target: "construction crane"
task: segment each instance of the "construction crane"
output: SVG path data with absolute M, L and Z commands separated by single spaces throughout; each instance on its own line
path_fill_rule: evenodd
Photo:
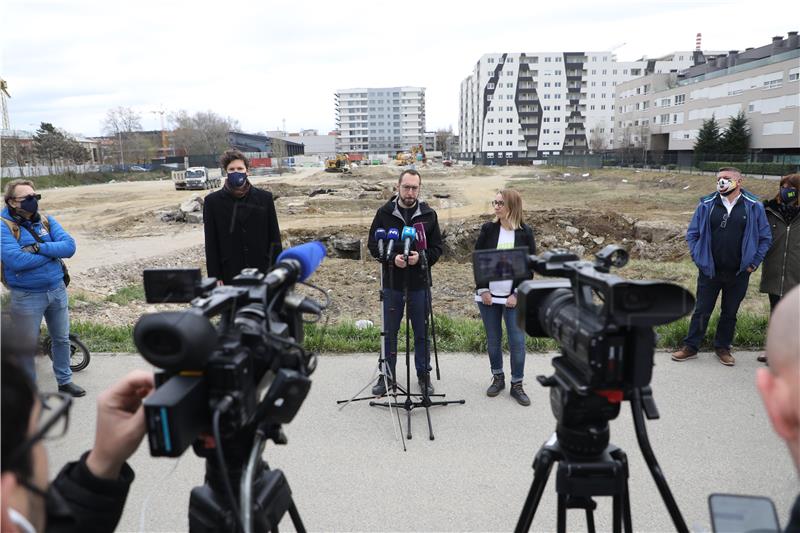
M 8 87 L 7 83 L 4 79 L 0 78 L 0 98 L 2 102 L 2 127 L 5 131 L 10 129 L 10 123 L 8 111 L 8 104 L 7 99 L 10 98 L 10 94 L 8 92 Z
M 161 110 L 151 111 L 149 112 L 151 113 L 160 115 L 161 137 L 161 145 L 162 151 L 161 155 L 166 158 L 168 151 L 168 143 L 164 119 L 165 112 L 162 108 Z

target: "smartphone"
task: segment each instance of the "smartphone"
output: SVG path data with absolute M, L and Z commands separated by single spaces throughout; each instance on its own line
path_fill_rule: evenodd
M 766 497 L 725 494 L 711 494 L 708 499 L 713 533 L 781 533 L 776 510 L 773 501 Z
M 508 249 L 498 249 L 476 250 L 473 254 L 473 265 L 474 277 L 477 285 L 485 285 L 492 281 L 509 280 L 523 280 L 531 278 L 531 271 L 528 265 L 528 249 L 523 247 Z

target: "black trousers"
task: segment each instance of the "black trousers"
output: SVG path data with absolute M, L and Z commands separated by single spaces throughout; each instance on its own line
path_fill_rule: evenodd
M 684 344 L 697 351 L 707 330 L 709 320 L 720 293 L 722 294 L 721 307 L 721 313 L 714 340 L 714 348 L 730 348 L 734 337 L 737 315 L 739 307 L 746 294 L 751 274 L 745 271 L 737 275 L 733 273 L 717 273 L 712 279 L 701 272 L 698 273 L 695 308 L 691 320 L 687 337 L 684 340 Z

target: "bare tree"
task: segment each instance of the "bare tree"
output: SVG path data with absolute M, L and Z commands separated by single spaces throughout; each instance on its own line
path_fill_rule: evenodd
M 600 153 L 606 149 L 606 139 L 604 131 L 602 133 L 601 130 L 605 130 L 606 125 L 605 121 L 601 120 L 595 124 L 590 136 L 589 143 L 590 148 L 593 153 Z
M 450 144 L 450 141 L 453 137 L 452 125 L 447 129 L 440 129 L 436 131 L 434 139 L 435 139 L 435 143 L 434 150 L 440 151 L 444 153 L 447 152 Z
M 0 150 L 2 157 L 2 166 L 17 166 L 22 168 L 27 164 L 33 162 L 33 146 L 32 141 L 27 140 L 16 137 L 5 137 L 2 141 L 2 150 Z
M 114 136 L 117 144 L 116 148 L 119 152 L 120 165 L 124 165 L 123 134 L 142 130 L 141 121 L 141 115 L 130 108 L 120 106 L 108 110 L 102 125 L 105 135 Z
M 276 163 L 277 168 L 282 168 L 283 164 L 283 159 L 288 156 L 288 151 L 286 141 L 282 139 L 275 137 L 271 137 L 271 156 Z
M 238 130 L 239 126 L 238 121 L 229 117 L 223 117 L 211 111 L 201 112 L 190 115 L 184 109 L 170 116 L 170 121 L 174 127 L 173 136 L 176 148 L 185 150 L 188 155 L 201 155 L 220 154 L 229 147 L 228 132 Z

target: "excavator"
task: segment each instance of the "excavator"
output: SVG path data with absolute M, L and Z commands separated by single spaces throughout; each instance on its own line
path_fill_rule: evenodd
M 350 171 L 350 162 L 348 154 L 338 154 L 333 158 L 326 159 L 325 164 L 325 172 L 340 173 L 345 173 Z
M 396 164 L 400 166 L 404 166 L 418 163 L 425 164 L 427 160 L 425 151 L 422 145 L 412 146 L 411 151 L 405 152 L 398 152 L 395 159 Z

